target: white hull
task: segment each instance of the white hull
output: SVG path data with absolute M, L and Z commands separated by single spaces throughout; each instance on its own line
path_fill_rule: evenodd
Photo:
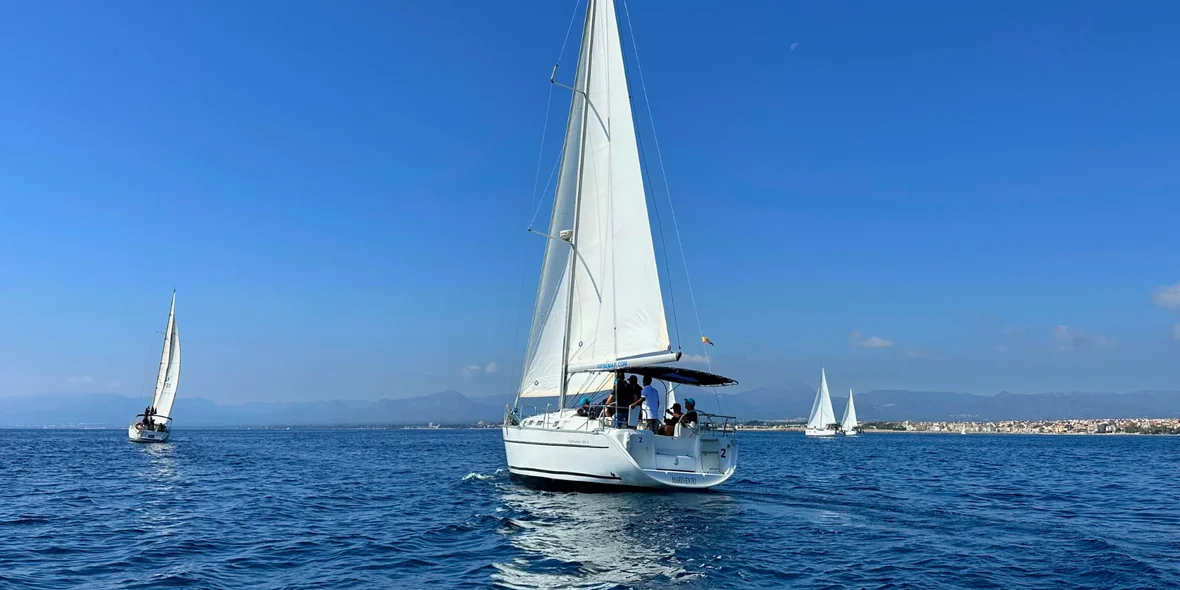
M 133 442 L 145 443 L 168 442 L 172 430 L 162 431 L 137 429 L 135 424 L 131 424 L 128 429 L 128 437 Z
M 821 430 L 813 429 L 805 429 L 805 435 L 809 437 L 832 437 L 836 436 L 837 432 L 833 430 L 825 429 Z
M 858 433 L 854 431 L 850 431 L 846 432 L 842 432 L 843 435 L 849 437 L 854 437 L 858 435 Z
M 647 430 L 615 429 L 600 421 L 577 417 L 571 409 L 559 415 L 555 413 L 532 417 L 517 425 L 504 425 L 503 432 L 507 460 L 511 474 L 554 481 L 625 487 L 653 488 L 703 489 L 719 485 L 731 477 L 736 467 L 738 445 L 732 434 L 715 430 L 691 431 L 683 430 L 679 436 L 658 436 Z

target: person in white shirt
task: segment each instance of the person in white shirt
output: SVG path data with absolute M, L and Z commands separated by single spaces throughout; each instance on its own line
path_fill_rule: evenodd
M 660 411 L 660 395 L 658 390 L 652 384 L 652 378 L 649 376 L 643 376 L 642 403 L 642 414 L 648 425 L 651 430 L 656 433 L 660 433 L 660 418 L 662 415 Z

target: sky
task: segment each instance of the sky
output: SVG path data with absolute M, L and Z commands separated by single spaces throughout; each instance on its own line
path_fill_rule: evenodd
M 400 397 L 453 388 L 471 395 L 503 394 L 516 388 L 544 244 L 525 231 L 540 202 L 542 226 L 553 194 L 545 179 L 555 160 L 570 96 L 547 80 L 559 59 L 558 79 L 572 79 L 580 20 L 562 51 L 575 0 L 395 2 L 327 1 L 0 2 L 0 396 L 65 392 L 147 395 L 173 288 L 185 357 L 179 393 L 223 402 Z M 683 258 L 667 225 L 656 236 L 658 256 L 670 255 L 665 285 L 687 364 L 701 366 L 700 333 L 711 338 L 710 367 L 752 387 L 816 380 L 823 365 L 833 389 L 909 388 L 974 393 L 1180 389 L 1180 39 L 1180 4 L 1163 1 L 834 1 L 664 2 L 631 0 L 622 26 L 632 81 L 642 65 L 651 118 L 634 83 L 637 123 L 646 156 L 653 153 L 652 117 L 669 183 L 653 178 L 650 202 L 666 216 L 670 194 L 684 245 Z

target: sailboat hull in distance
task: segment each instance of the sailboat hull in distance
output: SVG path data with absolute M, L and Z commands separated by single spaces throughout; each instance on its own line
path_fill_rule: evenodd
M 823 429 L 809 429 L 811 428 L 805 430 L 805 435 L 809 437 L 835 437 L 837 433 L 835 430 Z
M 526 418 L 518 424 L 506 424 L 503 429 L 506 455 L 510 473 L 525 479 L 580 484 L 585 487 L 692 489 L 706 489 L 726 482 L 735 472 L 738 450 L 733 433 L 727 429 L 683 428 L 674 436 L 656 435 L 649 430 L 635 430 L 608 426 L 608 419 L 594 419 L 577 416 L 573 409 Z
M 171 430 L 160 431 L 137 428 L 141 424 L 134 424 L 128 427 L 128 436 L 130 441 L 140 443 L 162 443 L 169 441 Z

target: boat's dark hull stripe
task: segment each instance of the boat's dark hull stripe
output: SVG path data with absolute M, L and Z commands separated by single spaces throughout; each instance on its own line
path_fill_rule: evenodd
M 576 472 L 558 471 L 520 467 L 514 467 L 510 466 L 510 471 L 529 471 L 554 475 L 565 475 L 591 478 L 607 480 L 621 480 L 622 478 L 614 475 L 608 476 L 580 473 Z
M 562 443 L 550 443 L 542 442 L 522 441 L 507 439 L 504 441 L 508 443 L 544 446 L 573 447 L 574 448 L 602 449 L 610 448 L 607 446 L 601 446 L 585 445 Z

